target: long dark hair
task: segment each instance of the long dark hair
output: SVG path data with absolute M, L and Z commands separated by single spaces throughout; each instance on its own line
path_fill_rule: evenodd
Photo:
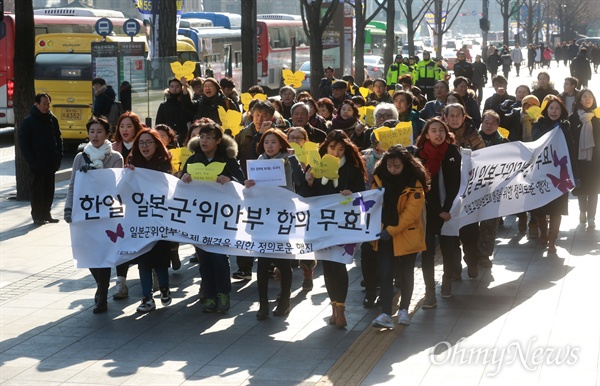
M 438 117 L 433 117 L 427 121 L 421 133 L 417 139 L 415 146 L 419 149 L 423 148 L 424 145 L 427 140 L 426 135 L 432 123 L 436 122 L 442 124 L 445 130 L 446 134 L 446 141 L 450 144 L 455 143 L 455 139 L 454 135 L 450 130 L 448 126 L 445 121 Z
M 135 130 L 134 137 L 139 133 L 142 128 L 142 124 L 140 119 L 138 115 L 130 111 L 127 111 L 120 116 L 115 131 L 113 138 L 113 142 L 122 142 L 123 140 L 122 136 L 121 136 L 119 128 L 121 123 L 125 118 L 129 118 L 133 125 Z
M 394 145 L 387 150 L 376 165 L 373 174 L 378 176 L 385 180 L 393 180 L 395 176 L 390 174 L 387 168 L 387 161 L 390 160 L 397 159 L 401 160 L 403 167 L 402 174 L 405 174 L 410 181 L 413 177 L 420 182 L 426 192 L 430 183 L 430 177 L 428 172 L 419 160 L 410 153 L 406 148 L 401 145 Z
M 590 89 L 584 89 L 579 92 L 575 99 L 575 103 L 574 104 L 573 109 L 575 112 L 579 109 L 585 110 L 584 109 L 581 103 L 582 98 L 584 93 L 588 93 L 592 95 L 593 101 L 591 108 L 588 110 L 595 110 L 597 107 L 597 102 L 595 97 L 593 93 Z
M 328 146 L 332 143 L 339 143 L 344 145 L 345 149 L 344 154 L 346 158 L 346 162 L 351 162 L 351 164 L 359 169 L 364 179 L 366 179 L 366 170 L 363 159 L 360 152 L 356 146 L 350 139 L 344 131 L 337 129 L 330 132 L 323 143 L 319 146 L 319 153 L 322 158 L 327 152 Z
M 292 147 L 288 141 L 284 133 L 280 129 L 272 128 L 265 131 L 262 135 L 256 148 L 257 154 L 262 155 L 265 151 L 264 146 L 264 142 L 268 134 L 269 135 L 275 135 L 281 147 L 279 153 L 287 153 L 287 149 Z
M 561 109 L 561 114 L 559 118 L 560 121 L 566 120 L 568 117 L 568 111 L 563 101 L 557 96 L 550 94 L 543 99 L 548 102 L 542 111 L 543 118 L 550 119 L 548 116 L 548 109 L 551 103 L 556 102 L 558 103 Z
M 127 163 L 135 166 L 169 173 L 172 171 L 171 160 L 172 157 L 170 152 L 166 148 L 162 142 L 159 134 L 157 130 L 149 128 L 144 128 L 136 135 Z M 149 134 L 155 143 L 156 147 L 156 151 L 150 160 L 146 160 L 140 150 L 139 142 L 142 134 Z

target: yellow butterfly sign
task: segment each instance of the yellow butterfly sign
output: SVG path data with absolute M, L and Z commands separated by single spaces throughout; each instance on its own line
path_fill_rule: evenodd
M 169 151 L 172 156 L 171 162 L 173 171 L 176 172 L 181 170 L 187 160 L 191 156 L 191 152 L 186 146 L 181 148 L 171 149 Z
M 307 141 L 301 146 L 295 142 L 290 142 L 291 147 L 294 149 L 294 153 L 299 161 L 300 162 L 305 164 L 309 164 L 310 162 L 309 156 L 311 151 L 317 151 L 319 146 L 317 143 Z
M 594 109 L 594 113 L 596 118 L 600 118 L 600 107 L 596 107 L 598 108 Z
M 222 173 L 226 164 L 222 162 L 213 162 L 205 166 L 205 165 L 201 163 L 194 163 L 188 164 L 187 168 L 187 172 L 192 176 L 192 180 L 211 181 L 216 181 L 217 177 Z
M 368 88 L 364 87 L 359 87 L 359 93 L 366 99 L 370 92 L 371 92 Z
M 373 113 L 375 109 L 375 106 L 365 106 L 361 107 L 358 107 L 361 122 L 367 126 L 373 126 L 375 123 L 374 115 Z
M 413 144 L 413 133 L 412 122 L 400 122 L 394 128 L 385 127 L 381 127 L 373 131 L 377 140 L 378 140 L 382 149 L 385 150 L 389 149 L 392 145 L 400 144 L 406 147 Z
M 340 159 L 326 153 L 322 158 L 318 152 L 319 151 L 315 150 L 310 152 L 310 160 L 311 172 L 315 178 L 320 178 L 324 177 L 332 180 L 338 178 L 338 170 L 340 166 Z
M 542 117 L 542 110 L 540 107 L 536 106 L 532 106 L 527 109 L 527 114 L 535 121 Z
M 241 126 L 242 118 L 242 113 L 232 109 L 226 110 L 221 106 L 218 106 L 218 112 L 219 116 L 223 130 L 227 130 L 227 129 L 231 130 L 231 136 L 237 135 L 241 130 L 244 126 Z
M 242 93 L 240 96 L 244 109 L 244 111 L 249 111 L 249 106 L 250 102 L 254 99 L 263 100 L 263 101 L 267 99 L 267 95 L 266 94 L 258 93 L 253 96 L 252 95 L 252 94 L 245 92 L 247 93 Z
M 196 63 L 191 61 L 187 61 L 182 64 L 177 61 L 170 63 L 171 69 L 176 79 L 180 79 L 181 77 L 185 77 L 187 81 L 194 79 L 194 72 L 196 68 Z
M 502 127 L 498 127 L 498 132 L 505 138 L 509 138 L 507 137 L 511 134 L 510 133 L 507 129 Z
M 292 70 L 287 69 L 283 69 L 282 71 L 282 75 L 284 80 L 284 84 L 288 86 L 290 86 L 294 88 L 299 88 L 302 84 L 302 82 L 305 78 L 305 74 L 304 72 L 299 70 L 295 72 L 290 71 Z

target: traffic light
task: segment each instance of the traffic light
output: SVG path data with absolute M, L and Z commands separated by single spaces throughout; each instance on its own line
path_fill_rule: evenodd
M 483 18 L 482 17 L 479 21 L 480 27 L 481 30 L 485 31 L 489 31 L 490 29 L 490 23 L 489 19 Z

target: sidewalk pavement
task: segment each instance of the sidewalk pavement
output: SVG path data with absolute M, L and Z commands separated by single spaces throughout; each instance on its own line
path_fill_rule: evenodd
M 190 246 L 181 246 L 182 269 L 170 272 L 173 303 L 144 316 L 135 312 L 142 295 L 136 268 L 131 267 L 128 280 L 130 298 L 120 301 L 109 300 L 108 314 L 92 315 L 95 284 L 87 270 L 73 268 L 68 225 L 63 221 L 38 227 L 31 225 L 28 203 L 7 199 L 12 188 L 6 184 L 6 159 L 2 157 L 3 175 L 0 202 L 0 384 L 5 385 L 285 385 L 487 385 L 491 384 L 540 385 L 600 385 L 600 281 L 596 278 L 600 271 L 598 231 L 587 231 L 577 223 L 577 201 L 570 200 L 570 217 L 563 218 L 557 255 L 549 255 L 533 240 L 518 234 L 514 216 L 507 217 L 499 230 L 493 268 L 480 270 L 479 278 L 470 281 L 464 271 L 462 281 L 453 283 L 453 297 L 444 300 L 438 296 L 438 308 L 430 311 L 417 308 L 424 293 L 421 271 L 416 268 L 411 325 L 390 330 L 373 329 L 369 324 L 380 312 L 376 309 L 363 309 L 359 259 L 349 267 L 350 283 L 347 305 L 348 328 L 343 331 L 327 324 L 330 309 L 319 265 L 313 292 L 301 292 L 302 271 L 294 270 L 292 313 L 286 318 L 272 318 L 258 323 L 254 316 L 259 307 L 255 281 L 233 283 L 232 307 L 228 315 L 202 314 L 198 300 L 199 278 L 196 265 L 186 262 L 193 251 Z M 68 181 L 58 182 L 52 216 L 61 219 Z M 270 281 L 270 299 L 278 294 L 278 282 Z

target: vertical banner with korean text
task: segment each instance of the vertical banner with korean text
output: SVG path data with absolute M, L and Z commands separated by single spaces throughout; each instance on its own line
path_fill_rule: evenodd
M 450 212 L 451 218 L 442 229 L 443 235 L 458 235 L 459 229 L 465 225 L 484 220 L 528 211 L 545 205 L 574 188 L 574 181 L 567 144 L 560 128 L 556 128 L 534 142 L 512 142 L 481 149 L 474 152 L 463 151 L 460 189 Z

